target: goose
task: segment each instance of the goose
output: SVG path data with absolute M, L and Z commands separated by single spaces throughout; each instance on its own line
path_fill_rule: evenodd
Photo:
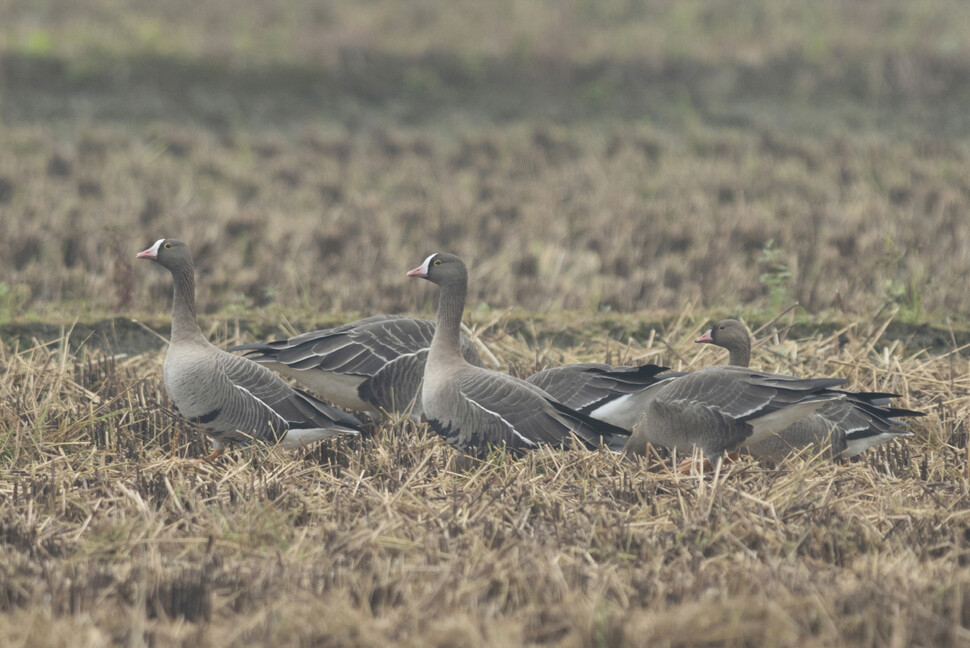
M 213 442 L 214 452 L 206 458 L 211 461 L 222 454 L 227 444 L 245 445 L 254 441 L 278 443 L 285 448 L 297 448 L 315 441 L 339 435 L 355 435 L 359 433 L 360 421 L 289 385 L 269 370 L 252 361 L 217 348 L 201 333 L 195 310 L 194 270 L 192 256 L 186 244 L 176 239 L 159 239 L 149 248 L 137 254 L 137 258 L 154 261 L 171 272 L 174 285 L 171 339 L 163 365 L 163 379 L 167 392 L 177 411 L 191 422 L 201 425 Z
M 543 370 L 527 377 L 526 381 L 544 390 L 561 403 L 588 416 L 628 430 L 632 428 L 652 398 L 654 390 L 664 381 L 685 375 L 684 372 L 668 372 L 668 368 L 650 364 L 639 366 L 615 366 L 598 363 L 576 363 Z
M 845 398 L 827 403 L 811 415 L 760 441 L 749 443 L 743 450 L 753 456 L 777 461 L 784 458 L 794 450 L 813 445 L 820 448 L 829 444 L 831 455 L 852 457 L 874 446 L 898 437 L 913 435 L 898 417 L 925 416 L 924 412 L 888 407 L 890 399 L 899 395 L 889 393 L 845 391 Z M 750 361 L 751 340 L 746 327 L 738 320 L 726 319 L 714 323 L 710 329 L 694 341 L 712 344 L 729 350 L 729 365 L 746 368 Z
M 425 416 L 433 430 L 459 451 L 480 458 L 485 456 L 491 447 L 503 447 L 514 455 L 546 445 L 561 447 L 571 444 L 573 437 L 592 450 L 603 444 L 616 453 L 621 451 L 629 434 L 626 430 L 591 418 L 567 407 L 538 387 L 515 377 L 470 364 L 461 353 L 459 335 L 467 288 L 467 269 L 460 257 L 445 253 L 433 253 L 421 265 L 407 273 L 409 277 L 422 278 L 438 285 L 440 290 L 436 325 L 425 366 L 421 397 Z
M 423 411 L 419 393 L 429 346 L 434 332 L 434 322 L 397 315 L 377 315 L 329 329 L 306 333 L 284 340 L 236 346 L 230 349 L 295 380 L 299 384 L 340 407 L 359 411 L 407 413 L 416 421 L 420 421 Z M 465 336 L 460 337 L 462 355 L 471 364 L 481 366 L 481 361 L 473 343 Z
M 705 368 L 662 383 L 650 391 L 651 397 L 635 426 L 625 449 L 626 455 L 645 454 L 647 443 L 688 451 L 693 447 L 700 449 L 707 457 L 720 457 L 726 452 L 735 452 L 740 446 L 754 444 L 808 416 L 829 402 L 844 399 L 846 395 L 834 388 L 846 382 L 842 379 L 800 379 L 793 376 L 765 373 L 738 367 L 728 366 Z M 689 469 L 692 462 L 689 458 L 679 466 L 679 470 Z

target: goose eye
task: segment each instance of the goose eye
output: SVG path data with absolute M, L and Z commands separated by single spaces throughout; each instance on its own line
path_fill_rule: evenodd
M 166 249 L 170 249 L 172 246 L 172 244 L 167 242 L 162 246 Z
M 433 261 L 433 265 L 437 265 L 436 266 L 441 264 L 441 260 L 440 259 L 436 259 Z
M 721 325 L 720 327 L 719 325 L 719 330 L 723 330 L 727 327 L 725 325 Z

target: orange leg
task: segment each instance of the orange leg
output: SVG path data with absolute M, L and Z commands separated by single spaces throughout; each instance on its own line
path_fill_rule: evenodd
M 708 458 L 697 459 L 696 463 L 694 457 L 688 457 L 679 463 L 676 470 L 677 474 L 689 474 L 696 468 L 702 474 L 713 472 L 713 468 Z
M 204 461 L 212 462 L 223 454 L 224 454 L 224 448 L 217 448 L 209 455 L 204 458 Z
M 692 457 L 688 457 L 681 462 L 675 471 L 680 474 L 690 474 L 696 465 L 698 470 L 701 474 L 712 473 L 714 470 L 710 461 L 707 457 L 700 459 L 695 465 L 695 459 Z M 739 453 L 735 452 L 727 455 L 724 460 L 725 463 L 732 463 L 738 461 L 740 457 Z

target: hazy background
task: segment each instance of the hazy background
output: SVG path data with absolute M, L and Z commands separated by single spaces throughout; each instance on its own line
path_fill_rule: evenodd
M 373 1 L 369 2 L 223 1 L 0 0 L 0 319 L 168 310 L 168 276 L 132 258 L 159 237 L 181 237 L 194 249 L 201 274 L 199 297 L 204 312 L 290 314 L 427 310 L 433 294 L 403 274 L 435 250 L 458 252 L 472 265 L 471 307 L 678 312 L 688 303 L 704 309 L 772 313 L 796 299 L 812 313 L 868 315 L 888 304 L 899 306 L 901 319 L 931 320 L 968 314 L 970 158 L 970 5 L 958 2 L 683 2 Z

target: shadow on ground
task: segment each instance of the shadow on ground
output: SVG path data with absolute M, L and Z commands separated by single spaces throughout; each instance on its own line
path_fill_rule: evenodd
M 0 339 L 21 349 L 42 345 L 58 345 L 67 335 L 70 351 L 75 352 L 83 349 L 130 355 L 159 351 L 165 346 L 169 330 L 168 321 L 157 321 L 146 324 L 123 316 L 86 323 L 78 323 L 72 326 L 44 323 L 13 323 L 0 326 Z M 606 337 L 617 340 L 650 338 L 651 330 L 662 332 L 670 327 L 671 322 L 655 320 L 635 322 L 632 326 L 629 316 L 587 318 L 578 318 L 575 325 L 565 324 L 571 320 L 559 314 L 554 322 L 543 322 L 541 316 L 511 316 L 502 324 L 509 335 L 520 336 L 531 344 L 542 346 L 547 344 L 564 348 L 580 346 L 594 339 Z M 916 325 L 893 321 L 879 339 L 884 345 L 899 341 L 912 350 L 923 349 L 932 354 L 942 354 L 970 344 L 970 330 L 951 329 L 924 324 Z M 234 320 L 231 327 L 248 340 L 278 339 L 285 336 L 276 326 L 251 320 Z M 818 334 L 824 336 L 832 335 L 845 327 L 839 323 L 807 324 L 798 323 L 788 329 L 787 338 L 806 338 Z M 320 327 L 335 326 L 344 322 L 335 320 L 331 322 L 317 322 Z M 310 326 L 301 326 L 296 322 L 297 330 L 310 330 Z

